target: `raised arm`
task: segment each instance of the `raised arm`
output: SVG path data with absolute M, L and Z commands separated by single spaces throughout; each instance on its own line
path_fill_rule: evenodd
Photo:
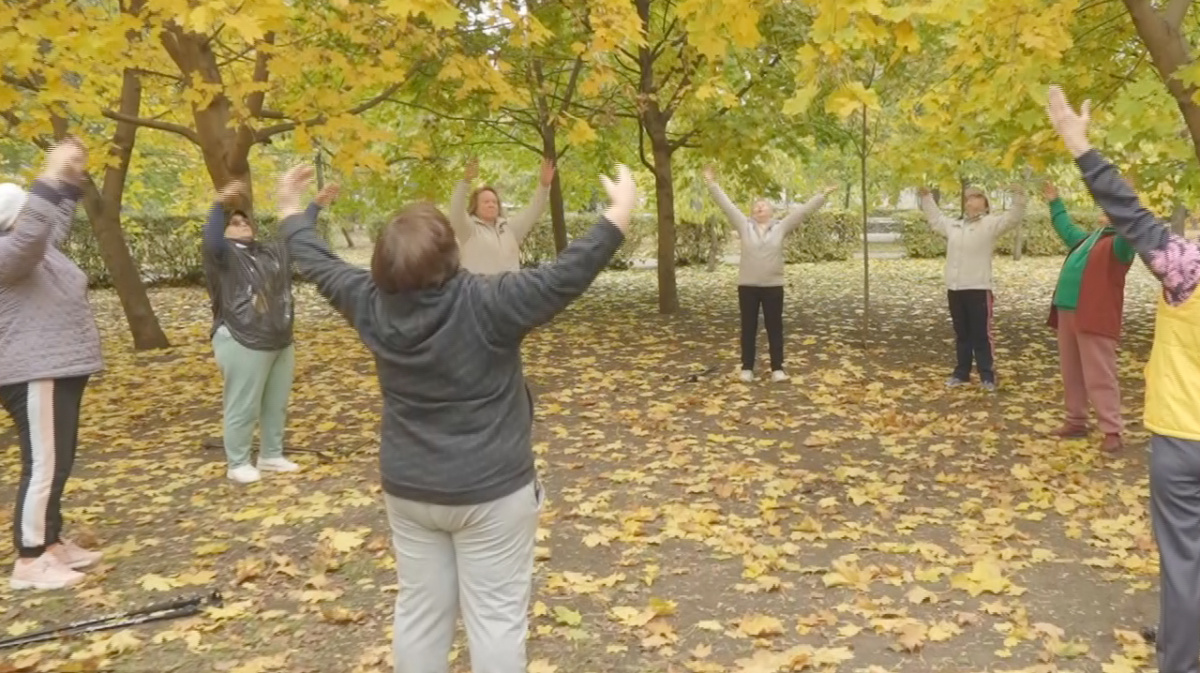
M 515 346 L 533 329 L 548 322 L 585 291 L 610 260 L 623 241 L 636 203 L 636 190 L 631 173 L 627 167 L 619 165 L 617 183 L 604 179 L 612 204 L 587 234 L 572 241 L 552 264 L 538 268 L 486 277 L 475 276 L 473 280 L 480 295 L 480 319 L 491 339 L 500 346 Z
M 745 232 L 748 226 L 747 217 L 731 201 L 718 184 L 711 169 L 706 169 L 704 177 L 707 187 L 712 197 L 734 227 L 739 236 Z
M 460 245 L 466 242 L 474 233 L 474 228 L 471 224 L 469 212 L 469 199 L 471 184 L 479 172 L 477 159 L 471 158 L 468 162 L 463 179 L 457 182 L 451 197 L 449 209 L 447 216 L 458 241 Z
M 1013 203 L 1011 208 L 992 219 L 993 235 L 999 236 L 1019 223 L 1024 219 L 1028 202 L 1028 196 L 1025 190 L 1018 186 L 1014 185 L 1011 190 L 1013 197 Z
M 227 249 L 228 243 L 225 237 L 226 217 L 224 206 L 220 201 L 215 201 L 212 206 L 202 232 L 202 249 L 206 255 L 216 260 L 218 264 L 224 265 L 225 260 L 225 253 Z
M 949 227 L 954 223 L 952 219 L 944 215 L 930 193 L 922 187 L 919 194 L 919 206 L 922 212 L 925 216 L 929 225 L 933 231 L 944 236 L 948 235 Z
M 47 154 L 46 165 L 41 176 L 35 181 L 18 215 L 13 230 L 0 238 L 0 283 L 9 284 L 19 282 L 28 276 L 42 260 L 56 230 L 69 226 L 81 193 L 80 184 L 83 180 L 86 162 L 86 153 L 81 143 L 73 138 L 68 138 L 51 149 Z
M 811 215 L 825 205 L 828 196 L 837 186 L 832 186 L 826 188 L 820 193 L 808 201 L 792 209 L 784 218 L 781 223 L 785 235 L 790 232 Z
M 301 276 L 315 283 L 319 293 L 352 324 L 356 318 L 356 308 L 360 301 L 369 291 L 372 285 L 369 272 L 346 262 L 333 253 L 317 232 L 315 226 L 319 205 L 315 202 L 302 212 L 299 205 L 299 195 L 311 180 L 312 168 L 308 166 L 299 166 L 292 169 L 281 179 L 279 197 L 281 225 L 280 234 L 288 249 L 289 254 Z
M 544 213 L 549 201 L 550 186 L 554 176 L 555 169 L 554 164 L 544 160 L 539 178 L 538 186 L 533 195 L 529 204 L 507 221 L 519 246 Z
M 1051 86 L 1048 109 L 1051 122 L 1073 156 L 1096 203 L 1107 215 L 1115 231 L 1131 244 L 1163 286 L 1165 299 L 1172 305 L 1180 305 L 1191 297 L 1200 281 L 1200 248 L 1183 237 L 1172 234 L 1168 226 L 1143 207 L 1133 190 L 1115 167 L 1090 146 L 1087 137 L 1087 127 L 1090 120 L 1090 105 L 1086 101 L 1078 113 L 1072 108 L 1059 86 Z
M 1047 202 L 1050 211 L 1051 223 L 1060 239 L 1070 249 L 1074 249 L 1088 237 L 1088 232 L 1073 223 L 1061 198 L 1056 187 L 1048 182 L 1043 185 L 1043 195 Z

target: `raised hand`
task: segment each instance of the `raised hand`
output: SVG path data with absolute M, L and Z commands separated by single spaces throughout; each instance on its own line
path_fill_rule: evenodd
M 479 163 L 477 157 L 469 157 L 464 173 L 464 180 L 469 183 L 474 181 L 478 177 L 479 171 Z
M 931 195 L 931 191 L 925 186 L 920 186 L 917 191 L 919 198 L 924 198 Z
M 555 165 L 550 159 L 544 159 L 541 169 L 540 178 L 540 184 L 544 187 L 549 187 L 553 180 L 556 169 Z
M 713 183 L 716 179 L 716 175 L 714 167 L 710 164 L 704 167 L 703 172 L 703 176 L 705 181 L 709 183 Z
M 1059 198 L 1059 193 L 1056 187 L 1053 183 L 1047 181 L 1043 183 L 1042 193 L 1046 201 L 1049 202 Z
M 248 193 L 248 191 L 245 183 L 239 180 L 233 180 L 225 185 L 218 193 L 218 199 L 223 203 L 229 204 L 235 202 L 238 198 L 242 197 Z
M 1074 157 L 1078 157 L 1090 150 L 1090 145 L 1087 139 L 1087 131 L 1090 120 L 1090 101 L 1084 101 L 1078 113 L 1073 109 L 1059 85 L 1052 85 L 1049 89 L 1049 98 L 1047 106 L 1048 115 L 1052 125 Z
M 280 219 L 296 213 L 302 212 L 301 201 L 304 192 L 309 188 L 314 176 L 314 170 L 312 166 L 307 164 L 300 164 L 290 169 L 280 177 L 276 195 L 276 200 Z
M 86 173 L 87 152 L 82 143 L 73 136 L 68 136 L 47 151 L 42 175 L 48 179 L 78 184 L 83 180 Z
M 631 170 L 624 164 L 616 164 L 616 181 L 602 174 L 600 179 L 608 195 L 610 204 L 604 213 L 605 217 L 623 232 L 627 232 L 632 218 L 632 214 L 637 202 L 637 191 Z
M 827 186 L 822 190 L 822 194 L 827 197 L 834 192 L 839 189 L 840 185 L 832 184 Z
M 313 201 L 318 204 L 321 208 L 328 208 L 337 198 L 340 193 L 340 185 L 335 183 L 331 183 L 320 190 Z

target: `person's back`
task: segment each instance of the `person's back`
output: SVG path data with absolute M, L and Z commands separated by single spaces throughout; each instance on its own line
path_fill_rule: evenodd
M 534 479 L 534 467 L 531 438 L 532 403 L 522 372 L 519 341 L 503 342 L 490 328 L 484 303 L 494 294 L 503 277 L 487 277 L 461 271 L 441 287 L 393 296 L 376 290 L 355 326 L 375 358 L 384 404 L 381 432 L 384 441 L 380 457 L 385 489 L 397 497 L 439 504 L 463 504 L 490 501 L 514 491 Z

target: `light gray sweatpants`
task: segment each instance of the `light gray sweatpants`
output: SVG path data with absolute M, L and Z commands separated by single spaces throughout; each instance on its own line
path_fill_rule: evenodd
M 525 673 L 527 665 L 526 648 L 535 541 L 542 496 L 541 486 L 535 480 L 512 494 L 485 504 L 457 506 L 427 504 L 384 495 L 396 558 L 399 583 L 394 619 L 394 673 L 446 673 L 460 609 L 466 629 L 473 673 Z
M 1159 673 L 1200 673 L 1200 443 L 1153 434 L 1151 441 L 1150 479 L 1152 524 L 1160 557 L 1160 615 L 1156 642 Z

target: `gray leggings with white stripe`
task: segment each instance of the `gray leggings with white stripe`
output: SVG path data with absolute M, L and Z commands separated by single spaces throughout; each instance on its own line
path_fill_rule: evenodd
M 66 482 L 70 475 L 75 456 L 81 403 L 88 377 L 77 377 L 34 381 L 26 383 L 0 386 L 0 402 L 17 426 L 22 455 L 22 468 L 13 528 L 15 543 L 21 558 L 38 558 L 50 546 L 59 542 L 62 527 L 61 500 Z

